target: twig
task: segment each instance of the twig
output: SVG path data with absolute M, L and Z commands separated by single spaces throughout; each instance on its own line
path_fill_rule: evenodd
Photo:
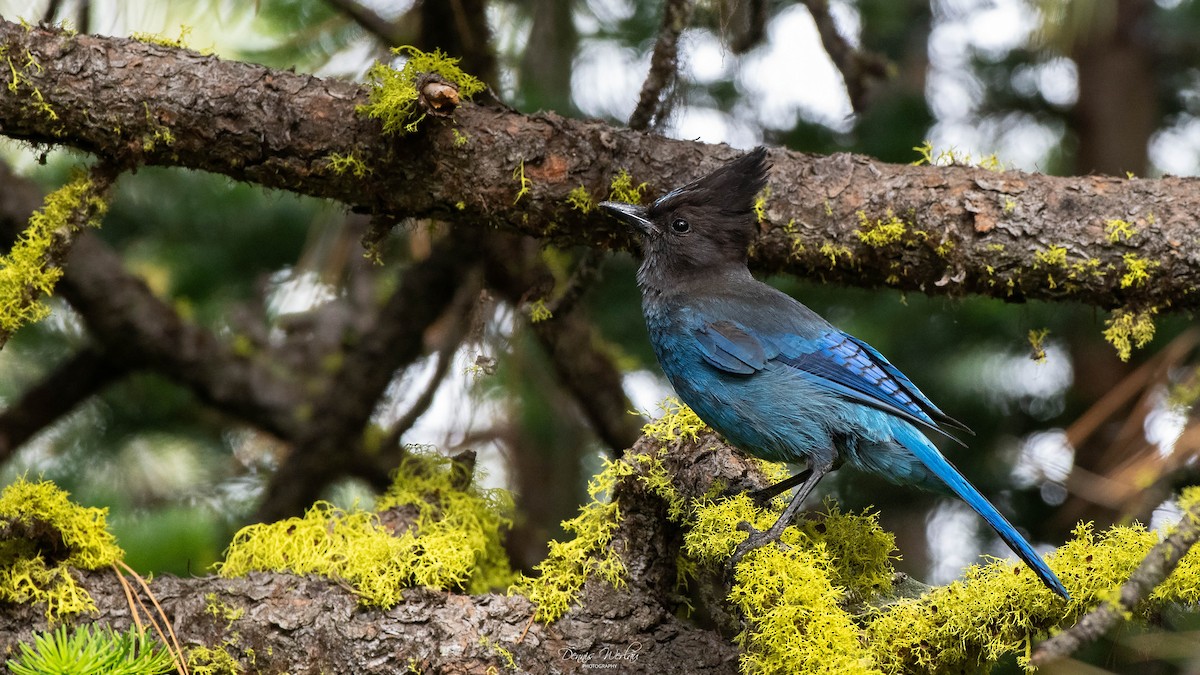
M 405 43 L 405 38 L 398 25 L 389 21 L 370 8 L 354 0 L 326 0 L 326 2 L 355 22 L 358 26 L 384 43 L 391 46 L 397 46 Z
M 1105 603 L 1089 612 L 1072 627 L 1040 644 L 1030 660 L 1033 665 L 1040 667 L 1071 654 L 1087 643 L 1097 639 L 1115 625 L 1158 585 L 1170 575 L 1182 558 L 1200 538 L 1200 504 L 1196 504 L 1185 512 L 1175 532 L 1151 549 L 1137 568 L 1121 588 L 1118 601 L 1114 603 Z
M 880 55 L 852 47 L 838 31 L 829 10 L 828 0 L 801 0 L 812 16 L 816 25 L 824 48 L 843 77 L 852 108 L 857 113 L 861 113 L 867 106 L 870 81 L 874 79 L 885 79 L 887 75 L 887 61 Z
M 597 277 L 604 256 L 598 251 L 594 249 L 589 249 L 582 254 L 564 288 L 558 296 L 547 304 L 547 308 L 553 317 L 569 313 L 573 308 L 578 300 Z
M 660 122 L 663 108 L 660 99 L 663 91 L 676 81 L 678 74 L 678 40 L 692 13 L 693 5 L 692 0 L 667 0 L 658 36 L 653 50 L 649 72 L 643 84 L 638 103 L 630 118 L 628 125 L 633 130 L 647 130 L 653 121 Z

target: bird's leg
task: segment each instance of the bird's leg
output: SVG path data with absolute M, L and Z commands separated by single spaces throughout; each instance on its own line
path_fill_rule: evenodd
M 767 531 L 757 531 L 751 524 L 743 522 L 738 528 L 747 530 L 751 534 L 736 548 L 728 563 L 729 567 L 735 564 L 746 554 L 757 547 L 777 541 L 785 529 L 791 522 L 797 511 L 822 477 L 832 469 L 832 460 L 812 461 L 809 471 L 796 475 L 799 476 L 807 474 L 806 478 L 776 522 Z M 768 491 L 798 477 L 793 478 L 766 489 Z
M 773 498 L 789 490 L 798 485 L 807 479 L 811 473 L 811 469 L 806 469 L 795 474 L 790 477 L 765 488 L 748 493 L 748 495 L 758 506 L 763 507 L 767 506 Z

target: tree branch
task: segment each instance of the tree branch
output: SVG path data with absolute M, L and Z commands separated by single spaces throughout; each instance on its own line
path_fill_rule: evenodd
M 466 105 L 458 111 L 453 125 L 429 119 L 418 132 L 402 138 L 383 138 L 377 123 L 354 113 L 365 94 L 358 86 L 121 39 L 83 36 L 0 21 L 0 43 L 12 54 L 28 54 L 41 68 L 26 68 L 16 94 L 0 88 L 0 134 L 35 142 L 67 144 L 105 157 L 206 170 L 265 185 L 338 200 L 364 211 L 437 218 L 466 227 L 494 227 L 523 232 L 562 246 L 581 244 L 606 249 L 631 247 L 633 235 L 603 214 L 574 212 L 566 198 L 581 185 L 595 196 L 606 195 L 615 172 L 623 168 L 657 194 L 701 175 L 735 154 L 730 149 L 618 130 L 599 123 Z M 1200 249 L 1192 222 L 1200 204 L 1197 179 L 1129 180 L 1097 176 L 1064 178 L 963 167 L 890 165 L 853 155 L 815 156 L 772 150 L 771 188 L 750 263 L 758 272 L 790 274 L 859 286 L 880 286 L 945 295 L 981 294 L 1013 301 L 1032 299 L 1082 302 L 1105 308 L 1192 310 L 1200 306 Z M 328 170 L 330 153 L 353 154 L 375 170 L 370 180 Z M 166 126 L 177 139 L 171 145 L 143 143 Z M 57 116 L 53 120 L 30 100 L 35 88 Z M 900 224 L 878 236 L 862 236 L 893 218 Z M 521 167 L 529 182 L 526 194 L 512 177 Z M 455 144 L 455 131 L 469 139 L 465 146 Z M 1132 266 L 1142 263 L 1146 275 L 1135 274 Z
M 1118 623 L 1171 574 L 1182 559 L 1200 539 L 1200 501 L 1185 512 L 1175 532 L 1152 548 L 1135 571 L 1121 587 L 1118 601 L 1113 603 L 1105 602 L 1084 616 L 1072 627 L 1041 643 L 1032 656 L 1031 664 L 1041 667 L 1072 654 L 1084 645 L 1097 639 Z
M 320 491 L 333 480 L 349 471 L 378 468 L 366 458 L 363 446 L 363 434 L 379 400 L 397 369 L 415 360 L 421 353 L 425 329 L 443 314 L 476 258 L 475 245 L 469 238 L 452 235 L 438 243 L 428 258 L 405 270 L 400 286 L 386 302 L 372 326 L 364 334 L 354 337 L 353 348 L 346 351 L 341 365 L 312 403 L 309 418 L 290 455 L 273 476 L 254 519 L 269 522 L 300 513 L 320 496 Z M 372 472 L 365 478 L 386 480 L 386 471 L 379 477 Z
M 824 48 L 836 67 L 842 75 L 854 113 L 861 113 L 866 109 L 872 81 L 887 79 L 888 62 L 882 56 L 865 50 L 855 49 L 839 32 L 830 12 L 828 0 L 801 0 L 813 17 Z
M 658 35 L 651 57 L 650 68 L 642 87 L 637 105 L 630 118 L 628 125 L 631 129 L 640 131 L 648 129 L 653 121 L 660 122 L 665 105 L 661 95 L 678 79 L 678 40 L 690 17 L 693 7 L 693 0 L 667 0 L 663 8 L 663 16 Z

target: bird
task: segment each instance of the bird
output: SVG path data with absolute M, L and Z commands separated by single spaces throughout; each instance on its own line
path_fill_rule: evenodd
M 817 483 L 842 464 L 879 475 L 895 483 L 956 495 L 981 516 L 1049 589 L 1065 599 L 1070 597 L 1060 580 L 1013 525 L 953 466 L 921 429 L 956 438 L 949 430 L 971 431 L 942 411 L 905 375 L 869 344 L 840 330 L 794 298 L 754 278 L 747 267 L 748 250 L 755 228 L 754 202 L 766 185 L 769 166 L 767 149 L 758 146 L 685 186 L 669 191 L 648 206 L 611 201 L 601 202 L 602 209 L 639 231 L 644 256 L 637 273 L 644 317 L 657 359 L 680 399 L 733 446 L 752 456 L 776 462 L 805 463 L 808 468 L 763 491 L 768 498 L 800 485 L 773 526 L 761 532 L 742 522 L 749 535 L 735 550 L 730 565 L 755 548 L 777 541 Z

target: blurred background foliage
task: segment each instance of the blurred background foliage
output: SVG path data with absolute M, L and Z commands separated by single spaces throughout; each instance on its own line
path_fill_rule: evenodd
M 669 136 L 748 147 L 762 142 L 811 153 L 856 152 L 899 163 L 913 162 L 923 141 L 978 158 L 994 154 L 1005 167 L 1059 174 L 1195 174 L 1200 141 L 1200 4 L 1186 0 L 840 0 L 810 2 L 701 0 L 682 37 L 680 77 L 656 130 Z M 822 285 L 818 279 L 772 281 L 884 353 L 946 410 L 976 430 L 968 449 L 946 448 L 963 472 L 1047 549 L 1065 538 L 1076 520 L 1168 522 L 1171 490 L 1197 480 L 1195 458 L 1200 442 L 1187 394 L 1196 380 L 1190 317 L 1161 316 L 1155 341 L 1123 363 L 1101 336 L 1106 313 L 1090 307 L 970 298 L 947 299 Z M 152 373 L 140 373 L 111 386 L 25 445 L 2 469 L 2 481 L 33 473 L 53 479 L 84 503 L 112 506 L 114 527 L 135 569 L 199 575 L 219 556 L 231 532 L 246 521 L 283 446 L 206 408 L 188 392 Z M 247 330 L 280 331 L 288 318 L 339 294 L 348 261 L 360 255 L 357 226 L 341 206 L 181 170 L 144 169 L 122 178 L 100 235 L 122 252 L 127 265 L 181 313 L 234 341 Z M 515 565 L 528 570 L 582 500 L 584 481 L 611 449 L 597 440 L 531 334 L 526 309 L 486 292 L 467 338 L 450 359 L 431 406 L 402 441 L 478 452 L 486 483 L 515 488 L 522 519 L 510 545 Z M 499 98 L 522 111 L 548 110 L 624 124 L 636 101 L 660 20 L 661 4 L 626 0 L 495 0 L 466 4 L 483 8 L 490 39 L 468 46 Z M 47 13 L 82 30 L 122 36 L 138 30 L 173 37 L 186 25 L 188 45 L 220 56 L 359 80 L 373 60 L 387 58 L 386 45 L 352 19 L 342 3 L 324 0 L 0 1 L 0 13 L 36 21 Z M 1008 551 L 964 505 L 841 471 L 820 487 L 850 509 L 873 505 L 900 539 L 900 568 L 934 584 L 952 579 L 981 552 L 1004 556 Z M 612 254 L 581 301 L 601 347 L 619 366 L 634 405 L 649 413 L 668 392 L 645 338 L 631 255 Z M 21 332 L 0 355 L 0 398 L 10 403 L 89 339 L 76 316 L 61 302 L 50 320 Z M 862 77 L 858 106 L 823 47 L 810 7 L 832 22 L 849 47 L 884 64 L 879 75 Z M 421 2 L 377 0 L 365 4 L 391 25 L 396 42 L 440 46 Z M 50 190 L 80 157 L 56 150 L 43 161 L 18 144 L 3 143 L 3 157 Z M 394 419 L 439 372 L 432 354 L 396 376 L 378 418 Z M 428 253 L 430 229 L 420 222 L 395 229 L 386 259 L 391 272 Z M 1158 629 L 1140 626 L 1099 647 L 1099 659 L 1142 660 Z M 344 480 L 329 489 L 330 498 L 346 505 L 369 495 L 364 485 Z M 542 255 L 567 271 L 583 253 L 555 250 Z M 1163 625 L 1184 626 L 1194 619 L 1164 616 Z M 757 32 L 750 14 L 761 7 L 766 19 Z M 1194 650 L 1174 657 L 1175 666 L 1196 658 Z M 1039 349 L 1029 335 L 1048 330 Z

